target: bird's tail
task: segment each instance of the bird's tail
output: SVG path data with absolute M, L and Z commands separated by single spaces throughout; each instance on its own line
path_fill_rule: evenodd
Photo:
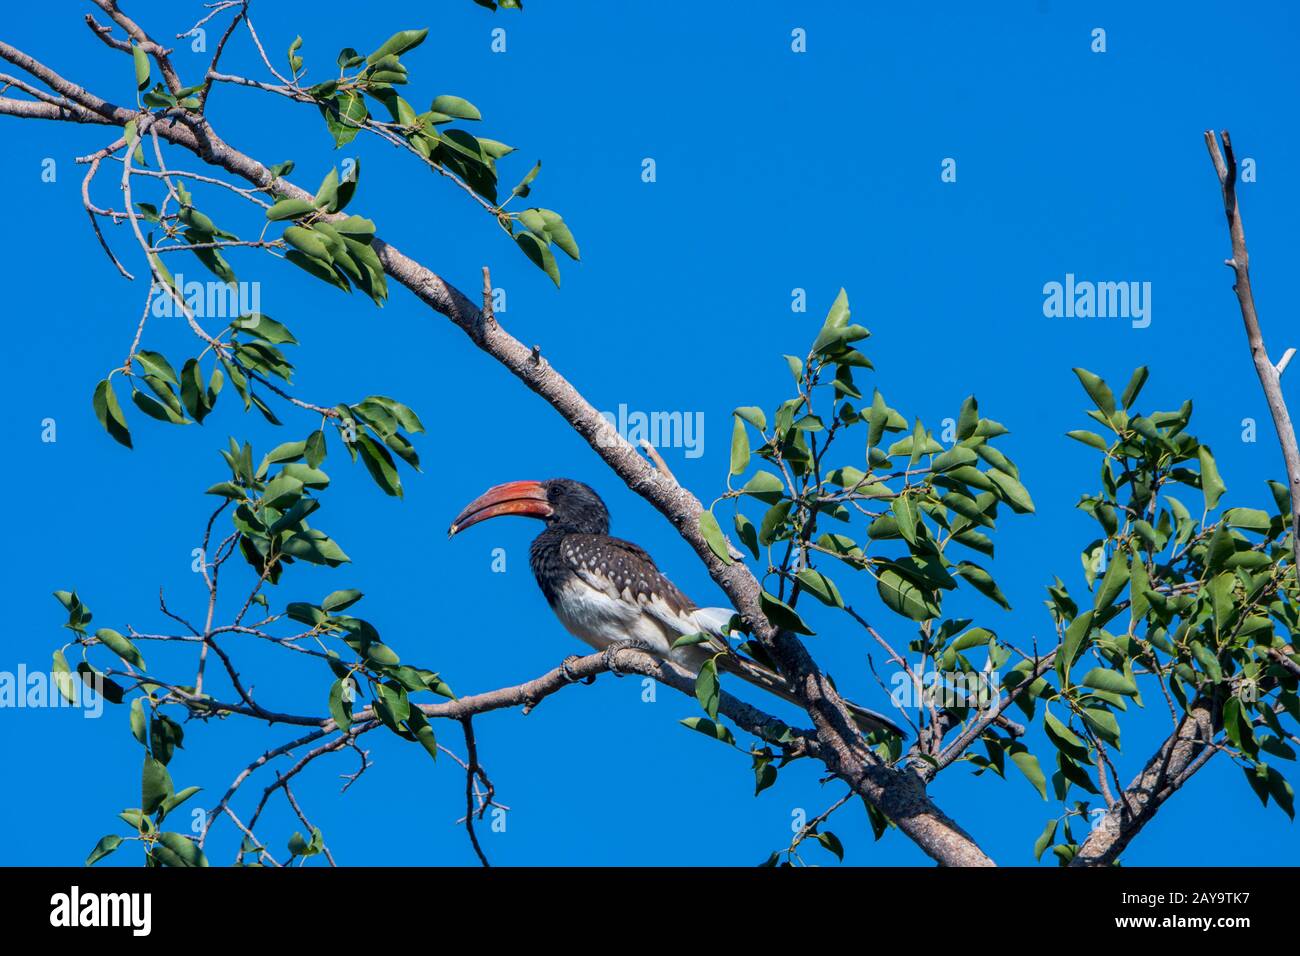
M 719 670 L 732 674 L 797 706 L 803 705 L 784 677 L 753 662 L 733 655 L 723 654 L 716 657 Z M 845 700 L 845 704 L 858 727 L 865 733 L 882 730 L 905 738 L 906 732 L 885 715 Z
M 732 674 L 799 707 L 803 706 L 783 676 L 751 660 L 733 654 L 726 653 L 716 655 L 719 669 Z M 730 608 L 696 608 L 691 614 L 695 624 L 703 630 L 718 636 L 723 647 L 731 633 L 730 624 L 734 613 Z M 846 700 L 846 705 L 858 727 L 865 733 L 881 730 L 903 737 L 907 736 L 905 730 L 884 715 Z

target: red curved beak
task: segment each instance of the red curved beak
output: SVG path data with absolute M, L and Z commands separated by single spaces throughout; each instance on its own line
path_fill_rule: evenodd
M 449 538 L 477 523 L 503 515 L 517 515 L 540 518 L 552 516 L 553 510 L 547 499 L 546 490 L 540 481 L 516 481 L 494 486 L 466 506 L 449 527 Z

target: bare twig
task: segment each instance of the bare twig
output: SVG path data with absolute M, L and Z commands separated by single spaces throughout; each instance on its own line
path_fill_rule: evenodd
M 488 868 L 490 864 L 482 848 L 474 829 L 475 811 L 475 783 L 479 770 L 477 747 L 471 717 L 466 717 L 461 722 L 467 749 L 466 764 L 466 806 L 465 825 L 472 846 L 483 867 Z

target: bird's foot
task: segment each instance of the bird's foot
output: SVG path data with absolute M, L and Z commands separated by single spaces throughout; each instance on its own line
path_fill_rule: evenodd
M 564 659 L 561 666 L 565 679 L 571 683 L 581 682 L 588 685 L 594 683 L 596 675 L 592 674 L 584 678 L 579 677 L 574 674 L 571 669 L 573 663 L 581 659 L 580 655 L 570 655 Z
M 614 659 L 619 651 L 626 649 L 640 650 L 644 651 L 649 649 L 649 645 L 638 639 L 630 639 L 613 643 L 606 648 L 603 653 L 603 662 L 610 672 L 617 677 L 625 676 L 616 666 Z

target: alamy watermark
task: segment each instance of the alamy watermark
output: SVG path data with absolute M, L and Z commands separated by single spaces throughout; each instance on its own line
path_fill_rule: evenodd
M 230 284 L 213 280 L 201 281 L 186 281 L 182 273 L 178 272 L 174 275 L 174 288 L 196 318 L 225 318 L 232 319 L 253 313 L 260 313 L 260 283 L 255 281 Z M 150 311 L 153 316 L 161 318 L 182 316 L 183 311 L 169 290 L 161 288 L 155 281 L 153 288 L 155 294 Z
M 67 893 L 55 893 L 50 900 L 50 925 L 57 928 L 98 927 L 118 927 L 129 928 L 135 937 L 150 936 L 152 900 L 149 892 L 130 892 L 110 893 L 82 892 L 79 886 L 73 885 Z
M 949 709 L 971 707 L 981 711 L 986 710 L 1000 699 L 1001 675 L 995 670 L 987 671 L 953 672 L 929 671 L 920 675 L 898 672 L 891 679 L 890 701 L 895 707 L 904 708 L 927 706 Z
M 103 678 L 97 672 L 84 677 L 64 671 L 47 673 L 39 670 L 29 672 L 25 664 L 20 663 L 16 672 L 0 670 L 0 710 L 11 709 L 79 708 L 85 718 L 99 718 L 104 711 Z
M 1151 305 L 1152 283 L 1148 281 L 1102 281 L 1076 280 L 1074 273 L 1067 273 L 1063 282 L 1053 280 L 1043 284 L 1043 316 L 1050 318 L 1106 318 L 1129 319 L 1133 328 L 1147 328 L 1151 323 Z
M 635 446 L 644 441 L 658 449 L 669 448 L 684 448 L 684 457 L 691 459 L 702 457 L 704 450 L 704 413 L 700 411 L 645 411 L 629 410 L 627 405 L 620 403 L 617 413 L 605 411 L 600 413 L 623 440 Z M 608 433 L 602 432 L 595 437 L 600 447 L 608 447 L 616 442 Z

